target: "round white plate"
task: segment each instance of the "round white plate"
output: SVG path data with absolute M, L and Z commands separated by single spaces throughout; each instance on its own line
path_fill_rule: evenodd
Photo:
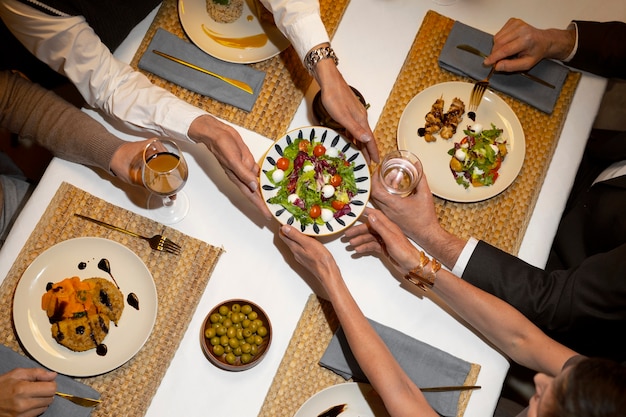
M 267 23 L 261 24 L 248 5 L 248 0 L 244 0 L 244 6 L 242 16 L 233 23 L 219 23 L 213 20 L 208 14 L 206 6 L 206 0 L 179 0 L 178 5 L 179 16 L 183 29 L 191 41 L 209 55 L 227 62 L 247 64 L 259 62 L 270 58 L 278 54 L 288 47 L 291 43 L 282 34 L 276 26 Z M 253 47 L 245 40 L 254 37 L 267 40 L 263 46 Z
M 332 407 L 338 405 L 343 404 L 347 405 L 345 409 L 340 415 L 340 417 L 389 417 L 381 399 L 369 384 L 349 382 L 329 387 L 317 393 L 306 401 L 295 414 L 294 417 L 317 417 L 322 413 Z
M 499 177 L 492 186 L 476 187 L 471 186 L 466 189 L 461 185 L 457 184 L 449 168 L 450 155 L 446 152 L 464 137 L 463 129 L 474 123 L 467 115 L 467 109 L 473 84 L 464 82 L 448 82 L 429 87 L 418 94 L 410 101 L 403 112 L 398 126 L 397 141 L 399 149 L 410 150 L 420 158 L 428 183 L 433 194 L 444 199 L 457 202 L 475 202 L 485 200 L 496 196 L 511 185 L 521 170 L 525 155 L 525 138 L 521 124 L 513 111 L 503 100 L 490 90 L 486 91 L 476 114 L 476 121 L 489 130 L 492 122 L 497 128 L 503 129 L 503 136 L 507 141 L 508 153 L 499 171 Z M 446 140 L 437 135 L 437 141 L 428 143 L 418 135 L 418 129 L 425 126 L 424 117 L 430 110 L 433 103 L 442 96 L 445 101 L 444 112 L 448 107 L 450 102 L 457 96 L 466 104 L 466 112 L 453 138 Z
M 261 165 L 260 183 L 262 196 L 273 216 L 282 224 L 289 224 L 299 228 L 302 233 L 312 236 L 322 236 L 331 235 L 342 231 L 353 224 L 363 212 L 369 199 L 371 188 L 371 179 L 368 165 L 362 153 L 341 135 L 335 131 L 321 126 L 313 126 L 302 128 L 289 132 L 273 144 L 263 158 Z M 358 192 L 350 203 L 351 212 L 337 219 L 333 219 L 322 226 L 315 224 L 303 226 L 283 207 L 279 204 L 271 204 L 266 202 L 278 193 L 279 188 L 272 184 L 265 174 L 273 169 L 276 162 L 283 154 L 283 150 L 297 138 L 304 138 L 309 140 L 323 143 L 326 148 L 333 147 L 338 149 L 345 154 L 347 160 L 354 163 L 354 173 Z
M 23 274 L 16 288 L 13 304 L 13 318 L 18 337 L 28 353 L 44 366 L 62 374 L 79 377 L 92 376 L 108 372 L 120 366 L 133 357 L 145 343 L 152 331 L 157 316 L 157 292 L 152 276 L 142 260 L 133 252 L 121 244 L 106 239 L 90 237 L 84 237 L 64 241 L 53 246 L 38 256 Z M 108 348 L 106 355 L 98 356 L 95 348 L 84 352 L 75 352 L 57 343 L 51 334 L 51 326 L 46 313 L 41 307 L 41 299 L 49 282 L 58 282 L 68 277 L 77 276 L 83 279 L 93 277 L 112 279 L 108 273 L 97 267 L 101 259 L 107 259 L 110 265 L 111 273 L 124 295 L 125 300 L 129 293 L 135 293 L 139 301 L 139 311 L 126 303 L 117 327 L 111 322 L 109 333 L 103 342 Z

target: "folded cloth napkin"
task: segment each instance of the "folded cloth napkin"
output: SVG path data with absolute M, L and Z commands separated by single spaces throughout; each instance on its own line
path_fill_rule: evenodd
M 494 73 L 490 80 L 490 88 L 500 91 L 518 99 L 546 113 L 551 114 L 553 110 L 569 71 L 567 67 L 557 62 L 544 59 L 527 72 L 555 86 L 554 90 L 550 88 L 516 73 Z M 439 57 L 439 65 L 443 68 L 457 74 L 479 80 L 485 79 L 490 69 L 482 64 L 484 58 L 455 47 L 461 44 L 467 44 L 476 48 L 485 54 L 489 54 L 493 45 L 493 36 L 456 20 Z
M 40 416 L 47 417 L 89 417 L 93 408 L 79 406 L 65 399 L 55 396 L 53 401 L 45 412 Z M 43 366 L 3 345 L 0 345 L 0 375 L 4 374 L 16 368 L 43 368 Z M 89 398 L 100 399 L 100 394 L 90 387 L 74 380 L 64 375 L 58 374 L 56 378 L 57 387 L 57 391 Z
M 265 77 L 265 73 L 242 64 L 229 63 L 212 57 L 194 45 L 159 27 L 138 64 L 139 68 L 148 71 L 176 84 L 198 93 L 249 112 L 253 107 L 258 97 Z M 217 78 L 180 64 L 151 52 L 157 50 L 190 63 L 217 74 L 245 82 L 251 86 L 253 90 L 252 95 Z
M 397 361 L 414 383 L 419 387 L 456 386 L 464 385 L 471 367 L 470 363 L 456 357 L 389 327 L 368 319 L 370 323 L 385 343 Z M 367 382 L 367 378 L 359 366 L 350 349 L 341 326 L 335 333 L 319 363 L 345 378 L 360 382 Z M 450 391 L 448 392 L 429 392 L 423 393 L 430 405 L 441 415 L 447 417 L 453 417 L 457 415 L 460 391 Z

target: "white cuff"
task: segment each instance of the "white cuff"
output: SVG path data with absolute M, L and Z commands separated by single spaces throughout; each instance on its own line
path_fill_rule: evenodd
M 569 30 L 573 25 L 573 27 L 575 31 L 575 42 L 574 47 L 570 53 L 562 62 L 569 62 L 575 55 L 577 51 L 578 47 L 578 28 L 576 23 L 572 21 L 568 27 Z
M 458 258 L 451 272 L 456 276 L 461 277 L 462 276 L 471 256 L 477 245 L 478 241 L 476 238 L 470 237 Z

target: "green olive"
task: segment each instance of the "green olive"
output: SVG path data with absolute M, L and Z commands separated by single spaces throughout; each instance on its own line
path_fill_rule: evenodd
M 226 316 L 228 314 L 229 310 L 228 306 L 224 305 L 221 305 L 218 310 L 220 315 Z
M 213 353 L 217 356 L 221 356 L 224 354 L 224 350 L 223 346 L 219 345 L 215 345 L 214 347 L 213 345 Z
M 212 327 L 205 329 L 205 337 L 208 339 L 210 339 L 216 335 L 216 329 Z
M 244 314 L 251 314 L 249 313 L 253 311 L 252 307 L 248 304 L 245 305 L 241 307 L 241 312 Z
M 227 353 L 225 357 L 226 362 L 232 365 L 233 364 L 236 362 L 236 357 L 234 353 L 230 352 L 231 353 Z

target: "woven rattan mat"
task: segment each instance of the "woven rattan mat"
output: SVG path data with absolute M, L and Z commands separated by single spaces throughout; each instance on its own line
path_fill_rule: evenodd
M 150 270 L 157 288 L 158 298 L 158 315 L 151 335 L 141 350 L 129 361 L 120 367 L 106 374 L 79 380 L 101 392 L 103 402 L 94 409 L 91 417 L 108 416 L 121 416 L 128 417 L 144 415 L 171 361 L 195 310 L 199 299 L 223 250 L 161 225 L 151 220 L 110 204 L 67 183 L 63 183 L 50 203 L 37 226 L 27 241 L 0 288 L 0 342 L 23 354 L 12 324 L 12 308 L 13 294 L 17 283 L 25 270 L 39 254 L 55 244 L 68 239 L 86 236 L 106 238 L 122 244 L 138 255 Z M 183 247 L 182 255 L 178 256 L 152 250 L 145 241 L 93 224 L 72 215 L 77 212 L 151 236 L 162 232 Z
M 512 254 L 517 254 L 562 129 L 563 124 L 580 78 L 580 73 L 570 72 L 552 114 L 548 115 L 518 100 L 495 91 L 512 109 L 519 119 L 525 133 L 526 147 L 525 161 L 518 177 L 508 189 L 494 198 L 478 203 L 456 203 L 436 198 L 436 208 L 441 224 L 452 233 L 465 238 L 472 236 L 486 241 Z M 397 127 L 404 108 L 413 97 L 429 86 L 444 82 L 455 81 L 474 82 L 470 79 L 461 77 L 438 67 L 438 58 L 455 21 L 430 10 L 426 15 L 384 107 L 375 131 L 381 155 L 397 148 Z
M 342 377 L 318 364 L 339 324 L 331 303 L 312 294 L 308 300 L 266 397 L 258 417 L 292 417 L 306 400 L 321 390 L 330 386 L 346 382 Z M 457 417 L 462 417 L 472 392 L 466 391 L 460 395 Z M 474 385 L 481 367 L 473 363 L 464 385 Z
M 306 71 L 293 47 L 288 47 L 285 51 L 270 59 L 249 66 L 265 72 L 266 75 L 262 90 L 252 110 L 248 112 L 188 90 L 148 72 L 141 70 L 153 83 L 170 91 L 182 99 L 216 116 L 256 132 L 273 140 L 277 139 L 285 133 L 312 80 L 311 76 Z M 177 0 L 164 0 L 153 22 L 147 32 L 136 54 L 131 62 L 131 66 L 136 69 L 139 61 L 158 28 L 162 28 L 188 41 L 189 40 L 181 26 L 177 8 Z M 320 12 L 329 36 L 333 36 L 350 0 L 320 0 Z

